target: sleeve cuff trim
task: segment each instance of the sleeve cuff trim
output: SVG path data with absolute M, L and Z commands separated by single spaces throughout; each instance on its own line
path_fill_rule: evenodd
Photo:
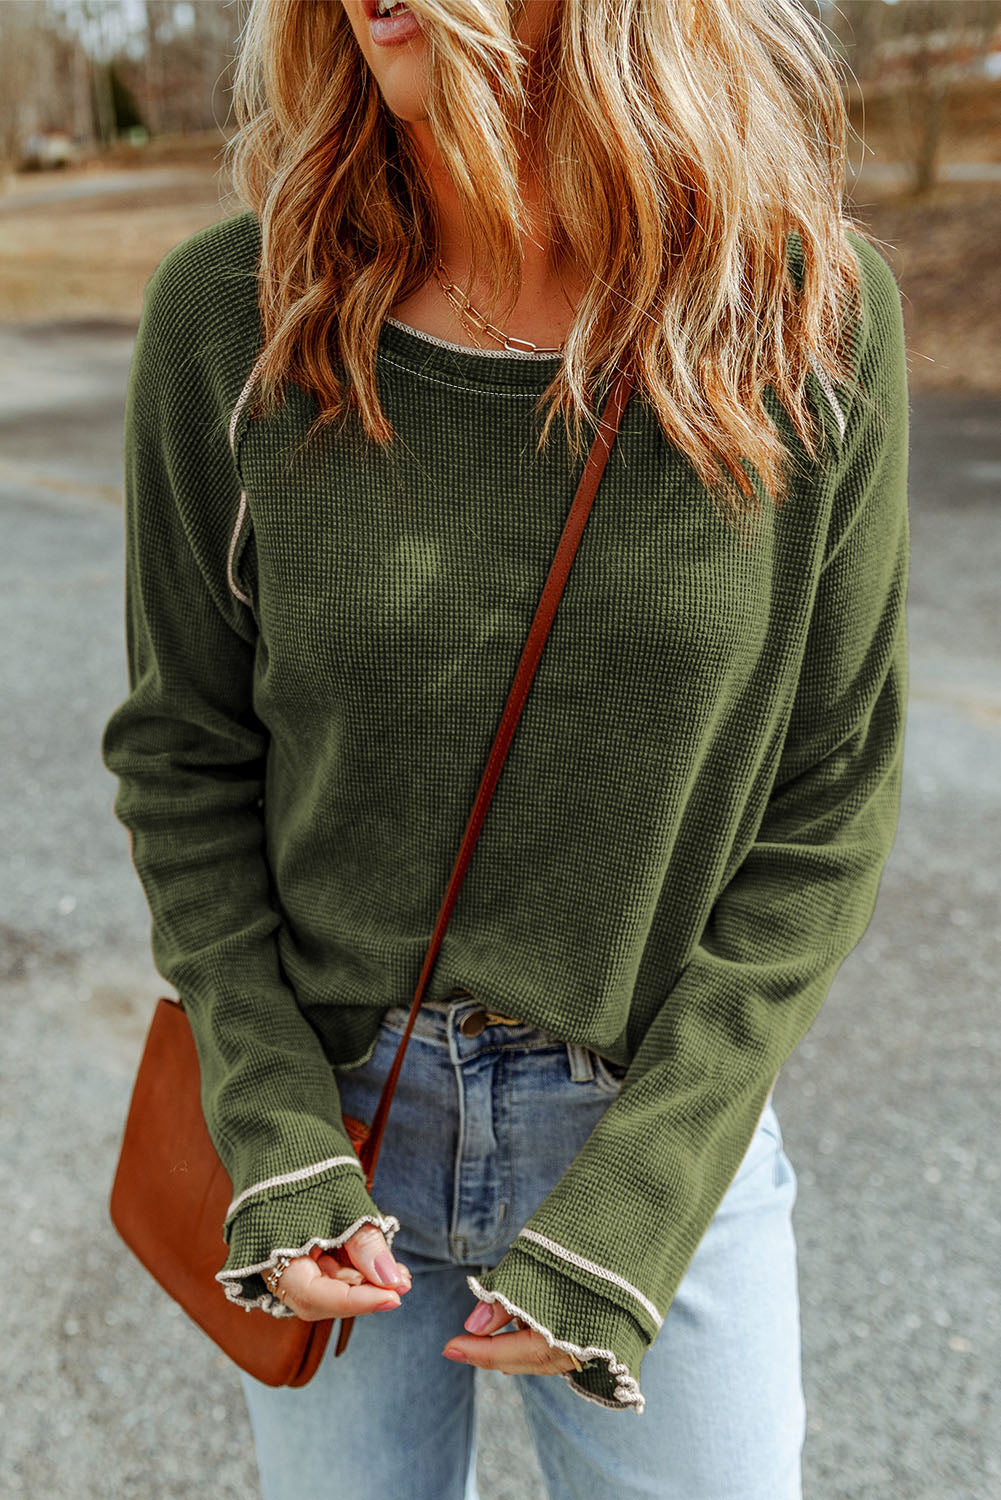
M 268 1270 L 277 1269 L 279 1257 L 294 1259 L 307 1256 L 314 1247 L 327 1251 L 339 1248 L 364 1224 L 373 1223 L 383 1232 L 390 1250 L 400 1226 L 398 1219 L 392 1215 L 386 1216 L 366 1215 L 359 1218 L 339 1236 L 333 1238 L 316 1236 L 295 1248 L 275 1248 L 267 1260 L 254 1265 L 216 1273 L 215 1279 L 221 1283 L 227 1299 L 249 1311 L 254 1308 L 260 1308 L 275 1317 L 290 1317 L 296 1315 L 269 1291 L 256 1297 L 244 1292 L 244 1281 L 253 1276 L 263 1276 Z
M 574 1380 L 575 1371 L 561 1375 L 582 1398 L 604 1406 L 616 1409 L 633 1407 L 639 1415 L 645 1410 L 645 1399 L 635 1378 L 630 1375 L 627 1366 L 618 1361 L 613 1351 L 594 1347 L 583 1347 L 555 1337 L 551 1331 L 501 1293 L 486 1290 L 474 1275 L 467 1275 L 467 1282 L 472 1292 L 482 1301 L 491 1303 L 498 1302 L 514 1317 L 519 1318 L 544 1337 L 548 1345 L 573 1355 L 583 1363 L 595 1359 L 604 1359 L 616 1382 L 613 1400 L 607 1400 L 582 1389 Z
M 525 1238 L 540 1245 L 555 1256 L 595 1276 L 617 1285 L 636 1299 L 648 1314 L 659 1331 L 663 1324 L 663 1317 L 653 1303 L 638 1289 L 617 1273 L 581 1256 L 548 1237 L 528 1228 L 523 1228 L 517 1238 Z
M 245 1189 L 230 1203 L 225 1217 L 227 1222 L 236 1211 L 249 1197 L 272 1189 L 297 1183 L 341 1165 L 352 1166 L 361 1171 L 361 1163 L 356 1155 L 343 1155 L 329 1158 L 286 1174 L 279 1175 L 257 1183 Z

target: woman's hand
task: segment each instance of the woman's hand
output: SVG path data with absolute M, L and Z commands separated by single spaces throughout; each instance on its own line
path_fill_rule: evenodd
M 550 1347 L 543 1336 L 531 1329 L 521 1319 L 513 1318 L 500 1303 L 489 1304 L 480 1301 L 464 1324 L 469 1335 L 451 1340 L 442 1352 L 444 1357 L 481 1368 L 498 1370 L 506 1374 L 564 1374 L 579 1367 L 566 1351 Z M 518 1332 L 502 1334 L 497 1331 L 513 1320 Z
M 400 1306 L 400 1296 L 411 1288 L 410 1270 L 394 1260 L 382 1232 L 373 1224 L 363 1226 L 340 1247 L 351 1264 L 343 1264 L 331 1253 L 316 1249 L 307 1256 L 292 1259 L 276 1284 L 278 1298 L 297 1316 L 307 1321 L 353 1317 Z

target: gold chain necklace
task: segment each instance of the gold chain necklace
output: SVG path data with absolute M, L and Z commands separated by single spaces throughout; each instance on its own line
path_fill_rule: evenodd
M 509 335 L 488 322 L 471 304 L 465 294 L 448 279 L 444 265 L 440 259 L 435 268 L 435 274 L 446 297 L 461 317 L 472 324 L 479 332 L 486 332 L 502 341 L 505 349 L 514 352 L 525 352 L 555 354 L 562 354 L 563 344 L 556 348 L 542 348 L 529 341 Z M 461 304 L 457 299 L 462 298 Z

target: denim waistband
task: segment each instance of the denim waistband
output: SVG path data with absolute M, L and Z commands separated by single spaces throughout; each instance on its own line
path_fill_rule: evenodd
M 567 1041 L 528 1023 L 514 1025 L 500 1025 L 490 1028 L 489 1045 L 494 1047 L 506 1045 L 537 1046 L 556 1044 L 565 1045 L 572 1076 L 577 1081 L 589 1081 L 594 1075 L 593 1061 L 601 1055 L 581 1044 Z M 446 999 L 421 1001 L 412 1035 L 421 1035 L 427 1040 L 448 1044 L 448 1035 L 453 1023 L 456 1028 L 466 1013 L 478 1009 L 491 1009 L 470 994 Z M 402 1034 L 410 1013 L 409 1004 L 390 1007 L 383 1015 L 383 1021 Z M 773 1109 L 774 1082 L 763 1107 L 763 1112 Z M 470 1040 L 473 1049 L 482 1042 L 482 1035 Z
M 470 993 L 448 999 L 424 1001 L 419 1008 L 412 1035 L 450 1048 L 459 1057 L 472 1055 L 486 1048 L 494 1049 L 507 1046 L 532 1049 L 555 1045 L 565 1046 L 571 1075 L 575 1081 L 590 1081 L 594 1076 L 594 1053 L 584 1045 L 560 1038 L 528 1023 L 490 1025 L 474 1037 L 464 1037 L 459 1031 L 460 1024 L 466 1015 L 478 1009 L 491 1009 Z M 389 1008 L 383 1015 L 383 1024 L 402 1034 L 409 1016 L 410 1006 L 400 1005 Z M 491 1014 L 509 1014 L 505 1011 Z
M 429 1037 L 445 1035 L 453 1023 L 457 1027 L 466 1015 L 477 1010 L 486 1010 L 492 1014 L 511 1015 L 508 1010 L 494 1010 L 471 994 L 442 1000 L 423 1001 L 418 1010 L 414 1031 Z M 527 1022 L 514 1024 L 507 1023 L 490 1027 L 494 1040 L 500 1040 L 503 1035 L 514 1035 L 521 1041 L 536 1039 L 559 1043 L 565 1040 Z M 410 1005 L 396 1005 L 383 1013 L 383 1022 L 402 1032 L 410 1012 Z

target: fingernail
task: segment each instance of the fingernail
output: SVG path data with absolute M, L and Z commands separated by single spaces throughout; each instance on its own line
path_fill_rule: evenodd
M 472 1333 L 477 1333 L 484 1329 L 491 1320 L 492 1310 L 488 1304 L 481 1303 L 477 1306 L 464 1323 L 465 1329 Z
M 389 1300 L 377 1305 L 375 1310 L 390 1310 L 399 1307 L 401 1304 L 398 1298 L 397 1300 Z
M 469 1363 L 467 1356 L 462 1351 L 450 1349 L 446 1349 L 442 1352 L 444 1357 L 452 1361 L 465 1364 Z
M 390 1254 L 384 1252 L 374 1258 L 374 1268 L 376 1275 L 381 1282 L 392 1285 L 402 1284 L 405 1279 L 395 1262 Z

